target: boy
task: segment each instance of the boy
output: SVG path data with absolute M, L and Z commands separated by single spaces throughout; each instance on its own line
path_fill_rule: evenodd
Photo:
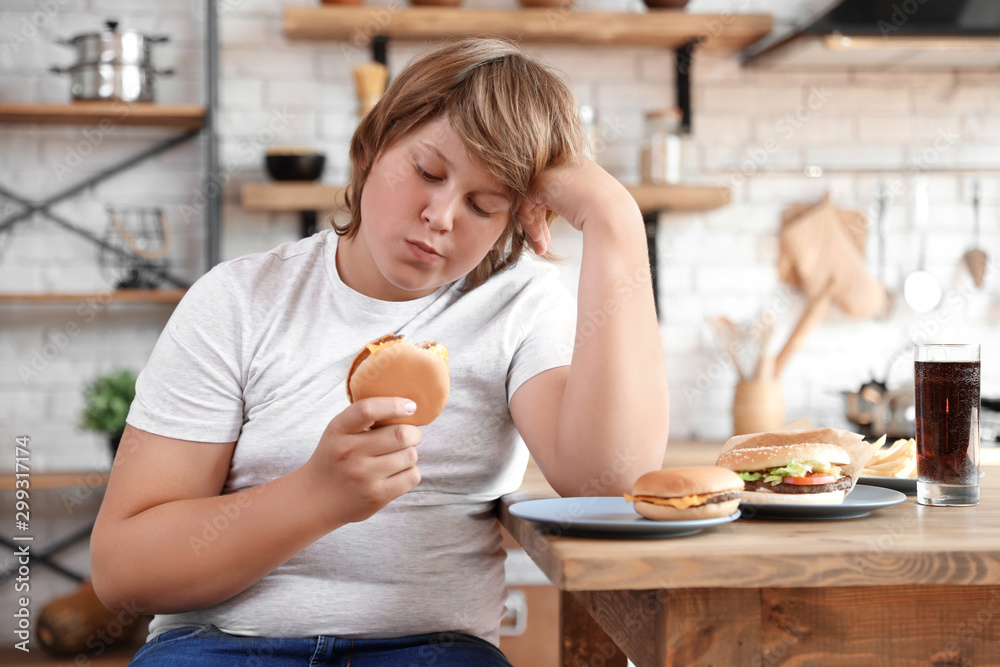
M 626 189 L 581 153 L 583 141 L 572 95 L 559 79 L 504 40 L 478 39 L 452 43 L 408 65 L 358 127 L 351 144 L 350 221 L 345 227 L 217 266 L 194 285 L 172 316 L 142 375 L 92 541 L 93 580 L 100 599 L 112 610 L 127 604 L 155 614 L 148 642 L 133 659 L 133 665 L 244 664 L 251 654 L 267 664 L 304 664 L 311 659 L 354 665 L 507 665 L 496 645 L 506 592 L 495 499 L 518 488 L 530 454 L 560 495 L 619 495 L 643 473 L 661 466 L 667 437 L 667 385 L 649 279 L 644 230 L 638 209 Z M 348 404 L 343 380 L 359 348 L 388 332 L 443 343 L 450 353 L 452 389 L 445 411 L 428 427 L 372 425 L 415 409 L 402 398 L 372 398 Z M 524 247 L 546 256 L 550 221 L 556 212 L 584 234 L 578 316 L 553 267 L 522 254 Z

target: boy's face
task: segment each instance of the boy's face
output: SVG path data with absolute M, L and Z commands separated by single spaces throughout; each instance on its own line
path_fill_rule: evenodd
M 395 301 L 417 298 L 431 293 L 439 287 L 463 277 L 480 263 L 497 241 L 510 220 L 511 201 L 492 175 L 471 159 L 446 117 L 442 117 L 424 124 L 392 144 L 372 166 L 361 197 L 361 226 L 358 234 L 351 239 L 341 239 L 338 267 L 345 282 L 355 290 L 373 298 Z

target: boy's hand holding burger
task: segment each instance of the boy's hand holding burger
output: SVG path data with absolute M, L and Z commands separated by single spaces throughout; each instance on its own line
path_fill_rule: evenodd
M 389 334 L 367 344 L 356 356 L 346 378 L 347 394 L 352 404 L 329 423 L 306 467 L 315 470 L 316 488 L 327 497 L 325 505 L 331 525 L 335 527 L 367 519 L 398 497 L 415 488 L 421 480 L 416 447 L 424 437 L 418 426 L 429 424 L 441 413 L 448 399 L 450 384 L 447 349 L 436 343 L 411 344 L 403 336 Z

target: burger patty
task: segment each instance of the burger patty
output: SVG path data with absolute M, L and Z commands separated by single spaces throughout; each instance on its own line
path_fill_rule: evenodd
M 745 481 L 745 491 L 757 491 L 793 494 L 801 494 L 820 493 L 839 490 L 849 490 L 852 485 L 851 477 L 845 475 L 833 483 L 814 485 L 799 485 L 795 484 L 781 483 L 774 485 L 763 480 L 749 481 Z
M 704 504 L 709 504 L 727 502 L 733 500 L 739 499 L 740 495 L 738 491 L 730 491 L 726 492 L 722 492 L 708 498 Z

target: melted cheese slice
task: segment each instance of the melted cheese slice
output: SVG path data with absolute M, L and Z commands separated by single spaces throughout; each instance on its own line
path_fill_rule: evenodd
M 443 359 L 448 364 L 449 360 L 447 349 L 442 345 L 435 343 L 426 342 L 417 345 L 417 347 L 427 350 Z M 365 346 L 371 355 L 375 355 L 379 351 L 404 341 L 404 339 L 402 336 L 390 339 L 380 343 L 370 343 Z
M 385 348 L 396 344 L 402 342 L 403 338 L 395 338 L 379 343 L 370 343 L 366 345 L 366 346 L 372 356 L 373 355 Z
M 708 498 L 715 494 L 690 495 L 672 498 L 666 498 L 651 496 L 633 496 L 629 494 L 625 494 L 625 498 L 627 502 L 632 502 L 639 501 L 662 506 L 668 506 L 680 509 L 686 509 L 693 506 L 699 506 L 705 504 Z

